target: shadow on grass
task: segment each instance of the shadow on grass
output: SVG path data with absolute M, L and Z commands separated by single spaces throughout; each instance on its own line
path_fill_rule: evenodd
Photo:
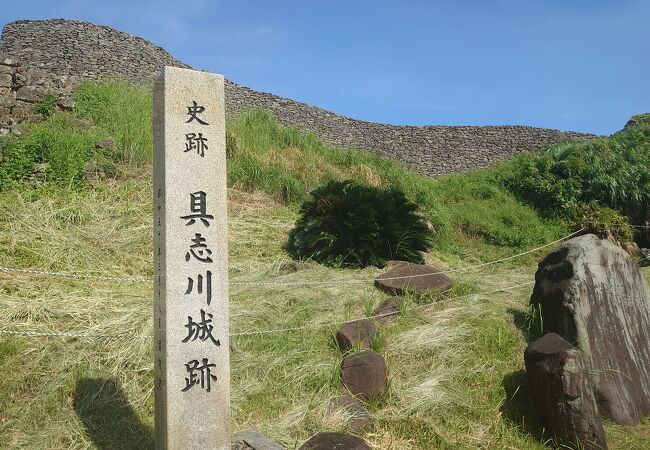
M 103 450 L 131 450 L 154 449 L 153 430 L 141 422 L 134 410 L 129 403 L 124 392 L 115 379 L 105 379 L 83 378 L 77 382 L 74 394 L 73 406 L 78 416 L 84 425 L 88 434 L 97 448 Z
M 531 397 L 527 383 L 527 378 L 525 370 L 520 370 L 506 374 L 501 382 L 505 392 L 505 401 L 500 409 L 504 418 L 521 432 L 529 434 L 541 443 L 545 443 L 549 440 L 543 436 L 543 429 L 536 415 L 532 397 Z

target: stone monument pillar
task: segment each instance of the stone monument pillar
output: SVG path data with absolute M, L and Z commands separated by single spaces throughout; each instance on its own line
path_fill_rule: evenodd
M 155 433 L 157 449 L 230 449 L 229 335 L 228 330 L 227 205 L 224 94 L 224 79 L 221 75 L 165 66 L 154 86 L 154 274 L 155 386 Z

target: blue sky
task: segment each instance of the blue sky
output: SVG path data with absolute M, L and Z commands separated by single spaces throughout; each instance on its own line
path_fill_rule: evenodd
M 429 125 L 484 125 L 517 124 L 608 134 L 620 129 L 631 115 L 650 111 L 650 39 L 647 32 L 650 21 L 650 0 L 601 1 L 597 0 L 491 1 L 321 1 L 105 0 L 28 0 L 3 4 L 0 13 L 3 24 L 17 19 L 61 18 L 79 19 L 107 25 L 145 38 L 165 48 L 177 58 L 196 67 L 224 74 L 228 79 L 253 88 L 309 103 L 354 118 L 394 124 Z

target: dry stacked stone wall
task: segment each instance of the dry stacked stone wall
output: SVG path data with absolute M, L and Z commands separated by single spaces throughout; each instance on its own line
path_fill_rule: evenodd
M 356 147 L 397 159 L 416 171 L 432 177 L 486 167 L 520 152 L 567 140 L 582 141 L 597 137 L 589 134 L 523 126 L 395 126 L 362 121 L 335 114 L 303 103 L 250 89 L 226 80 L 226 113 L 235 116 L 255 108 L 260 108 L 271 112 L 281 123 L 294 126 L 316 134 L 329 144 L 342 147 Z M 58 19 L 37 21 L 18 21 L 6 25 L 3 30 L 0 51 L 8 57 L 24 64 L 25 73 L 38 73 L 35 79 L 47 79 L 49 88 L 64 98 L 80 81 L 120 77 L 142 82 L 151 80 L 163 66 L 191 67 L 173 58 L 163 49 L 145 40 L 113 29 L 84 22 Z M 12 101 L 4 99 L 7 91 L 0 91 L 0 105 Z

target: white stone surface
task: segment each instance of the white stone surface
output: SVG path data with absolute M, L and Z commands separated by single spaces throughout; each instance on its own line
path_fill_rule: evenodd
M 222 75 L 165 66 L 154 86 L 154 262 L 155 406 L 156 449 L 230 449 L 230 422 L 227 251 L 227 205 L 224 94 L 224 80 Z M 211 272 L 211 299 L 208 305 L 208 272 Z M 207 217 L 182 217 L 200 215 L 203 203 Z M 205 368 L 207 361 L 211 376 Z M 204 141 L 196 141 L 200 134 Z M 200 148 L 201 142 L 208 147 Z

